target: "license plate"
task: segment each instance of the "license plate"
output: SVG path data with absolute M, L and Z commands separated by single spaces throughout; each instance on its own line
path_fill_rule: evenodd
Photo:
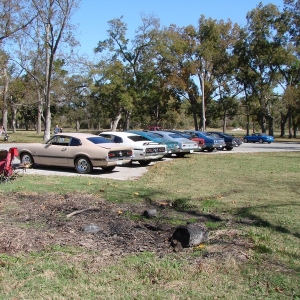
M 118 160 L 117 163 L 117 165 L 122 165 L 123 163 L 123 161 L 122 160 Z

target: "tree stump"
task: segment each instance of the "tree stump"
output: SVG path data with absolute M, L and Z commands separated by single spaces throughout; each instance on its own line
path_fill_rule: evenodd
M 208 230 L 205 225 L 197 223 L 193 223 L 185 226 L 181 226 L 177 228 L 176 229 L 173 234 L 171 239 L 173 244 L 176 244 L 177 241 L 180 242 L 183 248 L 191 247 L 196 246 L 202 243 L 207 241 L 209 234 Z M 176 241 L 175 243 L 173 242 Z
M 157 216 L 157 210 L 155 209 L 151 209 L 144 211 L 143 215 L 147 218 L 153 218 Z
M 99 226 L 91 224 L 87 225 L 84 225 L 82 228 L 82 230 L 83 232 L 92 234 L 97 233 L 101 230 Z

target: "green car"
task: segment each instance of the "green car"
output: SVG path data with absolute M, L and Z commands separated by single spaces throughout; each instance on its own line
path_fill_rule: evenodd
M 150 140 L 154 142 L 156 142 L 166 144 L 167 148 L 167 155 L 165 155 L 169 157 L 173 154 L 176 154 L 179 150 L 178 142 L 165 139 L 160 136 L 153 131 L 145 131 L 131 130 L 126 131 L 129 132 L 137 134 L 149 139 Z

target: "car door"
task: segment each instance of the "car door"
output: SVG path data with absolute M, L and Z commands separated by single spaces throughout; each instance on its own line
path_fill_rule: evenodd
M 39 154 L 40 160 L 43 164 L 61 166 L 68 166 L 69 164 L 68 153 L 69 147 L 70 137 L 61 135 L 56 135 L 41 149 Z

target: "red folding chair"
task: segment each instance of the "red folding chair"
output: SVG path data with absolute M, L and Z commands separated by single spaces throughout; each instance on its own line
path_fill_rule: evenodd
M 15 157 L 18 156 L 18 151 L 16 147 L 13 147 L 8 150 L 10 151 L 5 150 L 1 150 L 0 153 L 0 183 L 4 182 L 5 183 L 9 182 L 11 179 L 15 178 L 14 173 L 14 169 L 12 163 Z

